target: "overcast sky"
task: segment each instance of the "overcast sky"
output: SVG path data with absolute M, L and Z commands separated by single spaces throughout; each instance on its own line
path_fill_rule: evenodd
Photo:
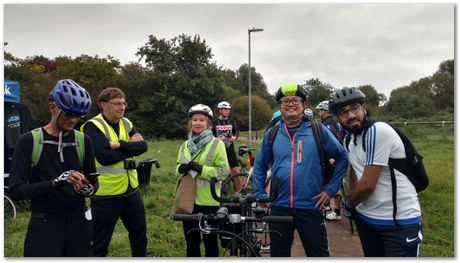
M 263 28 L 264 32 L 251 33 L 251 65 L 262 75 L 270 93 L 274 93 L 282 83 L 302 83 L 311 78 L 317 78 L 337 88 L 345 86 L 372 85 L 381 93 L 390 94 L 391 90 L 432 74 L 436 71 L 441 61 L 454 58 L 454 4 L 400 3 L 371 4 L 341 3 L 332 4 L 296 3 L 286 4 L 266 3 L 240 4 L 196 4 L 100 4 L 96 5 L 22 4 L 4 4 L 4 41 L 8 42 L 7 51 L 20 58 L 36 55 L 43 55 L 50 58 L 62 55 L 74 57 L 84 54 L 103 57 L 111 55 L 124 64 L 138 60 L 134 53 L 147 42 L 149 34 L 168 40 L 183 33 L 192 36 L 198 33 L 211 49 L 216 64 L 232 70 L 238 69 L 241 64 L 248 63 L 248 29 L 254 27 Z

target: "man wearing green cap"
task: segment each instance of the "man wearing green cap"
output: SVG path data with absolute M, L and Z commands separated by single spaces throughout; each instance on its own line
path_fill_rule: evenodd
M 256 196 L 260 198 L 268 197 L 264 189 L 266 172 L 271 165 L 273 176 L 278 177 L 279 182 L 278 197 L 272 203 L 271 214 L 275 216 L 293 216 L 293 223 L 270 223 L 271 256 L 280 257 L 290 256 L 294 230 L 297 229 L 307 256 L 329 256 L 327 233 L 326 225 L 321 210 L 338 191 L 347 168 L 347 158 L 346 151 L 339 143 L 328 129 L 322 125 L 319 126 L 322 137 L 322 147 L 325 154 L 331 158 L 335 159 L 334 172 L 330 180 L 323 186 L 323 178 L 322 167 L 313 133 L 311 122 L 307 122 L 302 119 L 306 97 L 306 91 L 298 84 L 288 84 L 283 86 L 276 92 L 276 98 L 283 118 L 277 123 L 278 127 L 272 145 L 270 145 L 270 130 L 266 132 L 255 161 L 253 184 Z

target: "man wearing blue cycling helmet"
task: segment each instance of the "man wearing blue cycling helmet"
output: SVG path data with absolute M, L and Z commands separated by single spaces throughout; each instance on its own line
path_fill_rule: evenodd
M 18 139 L 12 161 L 10 176 L 10 194 L 13 199 L 31 199 L 31 215 L 24 245 L 24 256 L 69 257 L 88 256 L 91 238 L 89 221 L 85 217 L 86 204 L 84 198 L 94 194 L 99 186 L 96 177 L 84 177 L 96 171 L 94 156 L 91 139 L 74 129 L 80 117 L 89 113 L 92 104 L 90 96 L 86 90 L 75 82 L 69 79 L 64 79 L 57 82 L 50 94 L 50 101 L 48 105 L 51 115 L 51 121 L 45 126 L 24 134 Z

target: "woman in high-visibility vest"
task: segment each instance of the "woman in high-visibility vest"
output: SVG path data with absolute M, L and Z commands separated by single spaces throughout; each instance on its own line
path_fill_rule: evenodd
M 190 119 L 188 124 L 189 130 L 188 140 L 183 143 L 180 148 L 177 159 L 176 174 L 178 176 L 189 173 L 196 179 L 196 192 L 195 203 L 193 213 L 200 213 L 209 214 L 217 212 L 219 206 L 219 202 L 213 199 L 210 192 L 210 178 L 217 177 L 219 181 L 223 179 L 228 175 L 229 167 L 224 143 L 213 136 L 211 129 L 213 114 L 211 110 L 208 106 L 201 104 L 197 104 L 189 110 L 188 115 Z M 198 222 L 183 222 L 184 234 L 187 245 L 187 257 L 200 257 L 201 231 L 189 231 L 198 227 Z M 205 248 L 205 257 L 215 257 L 219 256 L 218 239 L 217 233 L 202 235 Z M 217 194 L 220 194 L 220 186 L 216 187 Z

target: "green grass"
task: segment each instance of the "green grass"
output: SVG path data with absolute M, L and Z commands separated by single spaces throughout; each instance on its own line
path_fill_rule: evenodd
M 424 157 L 424 163 L 430 178 L 429 188 L 419 194 L 422 209 L 424 238 L 421 247 L 420 255 L 426 257 L 454 257 L 454 135 L 434 135 L 424 134 L 413 140 L 417 149 Z M 148 239 L 148 255 L 152 257 L 185 257 L 185 243 L 183 236 L 182 223 L 171 220 L 173 201 L 173 192 L 177 178 L 174 174 L 174 168 L 178 150 L 183 140 L 169 141 L 149 141 L 149 151 L 135 159 L 140 160 L 153 157 L 158 159 L 161 165 L 160 169 L 152 169 L 150 185 L 142 189 L 146 211 Z M 4 257 L 21 257 L 23 253 L 23 244 L 29 218 L 29 212 L 21 212 L 16 220 L 4 219 Z M 116 257 L 126 257 L 131 255 L 128 234 L 120 220 L 114 232 L 109 249 L 109 256 Z M 247 143 L 246 138 L 242 137 L 238 144 Z M 257 148 L 257 144 L 253 143 L 252 147 Z

